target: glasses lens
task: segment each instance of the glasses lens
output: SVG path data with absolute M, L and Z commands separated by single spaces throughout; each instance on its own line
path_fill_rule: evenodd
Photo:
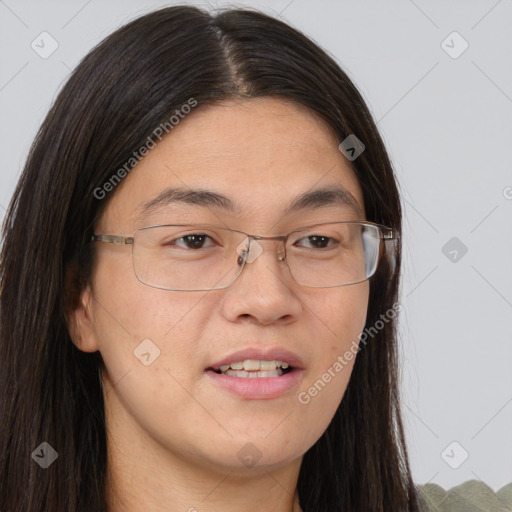
M 374 274 L 378 263 L 381 238 L 380 230 L 377 226 L 361 223 L 334 223 L 320 225 L 297 231 L 289 236 L 286 251 L 288 264 L 291 272 L 296 281 L 303 285 L 313 287 L 332 287 L 357 283 L 366 280 Z
M 141 228 L 134 234 L 133 255 L 134 270 L 139 281 L 152 287 L 170 290 L 194 291 L 226 288 L 238 277 L 246 263 L 251 264 L 262 252 L 261 246 L 253 242 L 243 233 L 219 227 L 199 225 L 167 225 Z M 374 274 L 378 265 L 382 235 L 380 228 L 371 224 L 356 222 L 347 223 L 339 222 L 308 227 L 295 231 L 287 237 L 286 260 L 293 278 L 300 284 L 311 287 L 334 287 L 362 282 Z M 261 251 L 253 250 L 253 246 Z
M 244 234 L 215 227 L 186 225 L 187 226 L 155 226 L 141 229 L 136 232 L 133 247 L 133 260 L 135 273 L 140 282 L 154 287 L 171 290 L 206 290 L 224 288 L 233 282 L 242 270 L 243 264 L 236 250 L 247 238 Z

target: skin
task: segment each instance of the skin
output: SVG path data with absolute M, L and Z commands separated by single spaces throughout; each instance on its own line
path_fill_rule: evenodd
M 106 366 L 102 373 L 108 436 L 108 468 L 107 491 L 110 512 L 168 511 L 281 512 L 298 511 L 296 487 L 302 456 L 326 430 L 343 396 L 353 367 L 354 359 L 305 406 L 298 401 L 298 393 L 308 389 L 350 347 L 364 328 L 369 294 L 368 282 L 336 288 L 307 288 L 294 282 L 284 262 L 279 261 L 274 242 L 262 242 L 263 252 L 228 289 L 205 292 L 181 292 L 160 290 L 138 282 L 132 267 L 131 246 L 97 243 L 97 256 L 90 283 L 81 294 L 80 305 L 68 319 L 74 343 L 84 352 L 100 351 Z M 324 221 L 365 219 L 361 188 L 330 127 L 303 107 L 279 98 L 260 98 L 199 107 L 185 119 L 134 168 L 111 196 L 94 233 L 131 235 L 140 226 L 163 223 L 222 223 L 245 232 L 269 236 L 287 233 L 298 227 Z M 301 356 L 306 366 L 298 386 L 277 399 L 245 400 L 214 386 L 203 370 L 232 351 L 254 346 L 283 347 Z M 204 188 L 224 194 L 243 207 L 236 215 L 220 208 L 176 203 L 138 219 L 142 205 L 170 186 Z M 340 206 L 327 206 L 283 216 L 284 207 L 299 194 L 328 185 L 341 185 L 351 193 L 359 205 L 359 212 Z M 134 356 L 135 348 L 147 338 L 160 348 L 160 356 L 147 367 Z M 246 467 L 236 455 L 250 441 L 262 455 L 254 467 Z

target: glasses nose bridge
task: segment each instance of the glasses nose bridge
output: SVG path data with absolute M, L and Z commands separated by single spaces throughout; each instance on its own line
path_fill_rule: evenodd
M 246 235 L 250 238 L 254 240 L 269 240 L 286 241 L 287 235 L 266 236 L 256 235 Z
M 286 235 L 267 236 L 246 234 L 246 235 L 249 240 L 249 250 L 247 255 L 245 259 L 247 263 L 251 263 L 257 259 L 263 252 L 263 247 L 257 242 L 264 241 L 269 241 L 282 242 L 282 250 L 278 252 L 278 257 L 279 261 L 283 261 L 285 257 L 286 249 L 286 243 L 288 236 Z M 254 241 L 256 244 L 251 243 Z

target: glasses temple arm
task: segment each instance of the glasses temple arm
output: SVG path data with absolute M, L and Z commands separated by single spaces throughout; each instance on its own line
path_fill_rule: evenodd
M 124 245 L 133 244 L 134 238 L 130 237 L 115 235 L 110 235 L 107 234 L 103 235 L 92 235 L 90 242 L 101 242 L 112 243 L 118 245 Z

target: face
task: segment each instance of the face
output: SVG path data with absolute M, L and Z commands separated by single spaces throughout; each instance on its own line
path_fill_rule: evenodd
M 251 471 L 276 468 L 298 461 L 324 432 L 342 399 L 355 360 L 347 360 L 340 371 L 333 371 L 333 365 L 356 343 L 365 323 L 369 293 L 369 282 L 330 288 L 306 287 L 295 282 L 280 255 L 280 242 L 260 240 L 262 251 L 228 288 L 208 291 L 171 291 L 154 288 L 139 281 L 134 273 L 131 245 L 95 244 L 96 257 L 90 284 L 82 295 L 83 308 L 76 312 L 76 344 L 84 351 L 99 350 L 105 363 L 103 378 L 108 421 L 127 438 L 146 437 L 169 456 L 217 469 L 246 472 L 248 456 L 258 461 Z M 140 227 L 161 224 L 197 223 L 225 226 L 252 234 L 271 236 L 286 234 L 301 227 L 318 223 L 365 219 L 362 193 L 354 172 L 338 149 L 338 141 L 326 124 L 302 107 L 281 99 L 263 98 L 203 107 L 188 115 L 172 132 L 147 154 L 115 190 L 94 233 L 131 235 Z M 248 360 L 288 361 L 293 370 L 277 377 L 228 377 L 215 372 L 222 363 Z M 324 196 L 294 209 L 288 207 L 302 195 L 332 187 L 343 189 L 353 204 Z M 156 203 L 151 201 L 170 189 L 210 191 L 230 201 L 210 201 L 202 195 L 181 194 Z M 321 379 L 323 384 L 308 392 Z

